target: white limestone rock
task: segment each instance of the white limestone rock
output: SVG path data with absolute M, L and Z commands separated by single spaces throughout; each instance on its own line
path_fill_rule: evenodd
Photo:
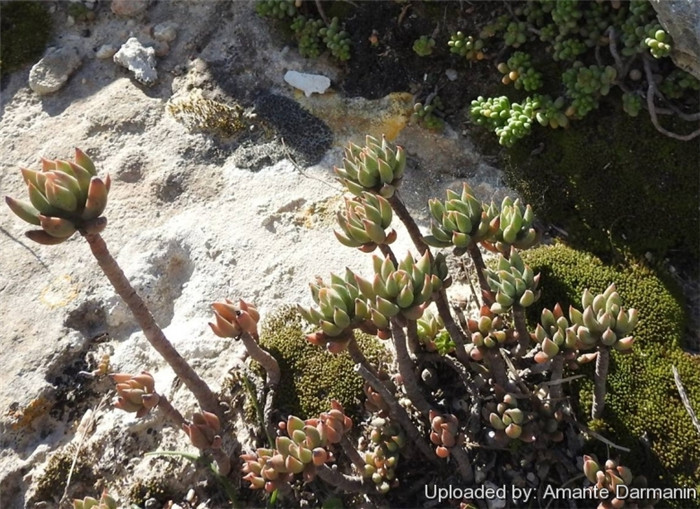
M 40 95 L 44 95 L 54 93 L 63 87 L 73 73 L 82 64 L 82 59 L 78 51 L 75 47 L 60 47 L 58 48 L 50 48 L 41 60 L 34 65 L 30 71 L 28 83 L 31 89 L 36 93 Z
M 302 73 L 290 70 L 285 74 L 284 79 L 288 84 L 297 89 L 301 90 L 305 93 L 306 97 L 310 97 L 314 93 L 323 94 L 330 86 L 331 82 L 328 77 L 321 75 Z
M 113 57 L 114 62 L 119 64 L 133 72 L 136 80 L 145 85 L 152 86 L 158 79 L 156 67 L 156 54 L 153 48 L 143 46 L 136 37 L 131 37 L 119 50 Z

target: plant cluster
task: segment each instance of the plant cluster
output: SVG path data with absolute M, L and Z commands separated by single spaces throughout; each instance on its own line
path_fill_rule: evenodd
M 320 18 L 313 17 L 302 13 L 304 9 L 303 3 L 299 0 L 260 0 L 255 5 L 255 9 L 258 15 L 288 22 L 298 44 L 300 54 L 307 58 L 317 58 L 327 48 L 333 57 L 342 63 L 350 59 L 350 38 L 337 16 L 328 21 L 318 1 L 316 5 Z
M 526 320 L 526 311 L 541 298 L 540 278 L 520 253 L 538 243 L 532 208 L 506 197 L 500 204 L 479 202 L 466 184 L 460 193 L 448 191 L 446 201 L 431 200 L 432 235 L 424 237 L 402 201 L 399 188 L 406 169 L 406 150 L 368 136 L 365 145 L 348 144 L 341 167 L 334 169 L 342 185 L 354 196 L 338 216 L 340 231 L 335 235 L 345 244 L 364 252 L 381 251 L 373 257 L 373 273 L 366 277 L 350 271 L 310 284 L 314 307 L 297 309 L 309 325 L 306 341 L 335 355 L 347 352 L 365 385 L 366 408 L 372 412 L 359 436 L 351 431 L 358 428 L 338 401 L 316 416 L 277 415 L 275 397 L 283 377 L 279 361 L 261 346 L 258 324 L 261 316 L 250 302 L 225 300 L 213 304 L 214 320 L 209 324 L 214 335 L 240 340 L 263 371 L 264 381 L 249 373 L 257 386 L 250 394 L 269 444 L 241 454 L 243 477 L 250 487 L 290 498 L 297 484 L 319 479 L 345 492 L 380 496 L 401 485 L 397 465 L 402 456 L 418 458 L 438 470 L 451 470 L 464 486 L 478 484 L 473 465 L 487 465 L 499 449 L 509 449 L 523 478 L 539 463 L 560 462 L 559 479 L 550 471 L 551 482 L 569 483 L 574 466 L 568 455 L 551 453 L 561 447 L 578 452 L 578 441 L 565 438 L 575 435 L 574 409 L 565 391 L 565 371 L 595 360 L 591 414 L 593 420 L 604 416 L 610 355 L 632 352 L 639 313 L 626 307 L 614 284 L 599 293 L 583 289 L 579 307 L 571 305 L 566 316 L 560 304 L 544 309 L 533 333 Z M 42 227 L 41 232 L 52 237 L 52 218 L 68 221 L 86 239 L 105 274 L 132 311 L 146 337 L 200 402 L 201 410 L 186 420 L 157 389 L 150 374 L 113 374 L 118 396 L 115 406 L 140 417 L 158 408 L 184 433 L 234 499 L 230 480 L 233 449 L 221 402 L 168 341 L 111 256 L 93 222 L 105 225 L 101 207 L 96 217 L 83 218 L 95 179 L 93 161 L 77 150 L 75 163 L 51 162 L 40 172 L 22 171 L 33 205 L 7 198 L 8 206 L 23 220 Z M 453 255 L 472 257 L 480 289 L 478 313 L 455 320 L 445 292 L 452 282 L 444 253 L 434 252 L 429 245 L 453 249 Z M 391 345 L 392 358 L 386 367 L 371 363 L 355 332 L 370 334 Z M 397 233 L 390 229 L 394 213 L 404 225 L 416 250 L 398 258 L 390 245 Z M 614 471 L 627 483 L 628 471 L 607 464 L 602 482 L 615 482 Z M 479 248 L 499 253 L 497 263 L 488 270 Z M 91 176 L 87 192 L 80 184 L 80 176 Z M 41 196 L 55 209 L 33 209 L 45 204 L 36 197 Z M 490 473 L 491 480 L 503 482 L 498 471 Z M 40 242 L 46 237 L 32 233 L 30 237 Z M 192 459 L 190 453 L 172 453 Z M 596 470 L 589 461 L 586 472 Z
M 421 102 L 415 102 L 413 110 L 412 119 L 424 128 L 435 131 L 441 131 L 444 127 L 444 121 L 442 117 L 443 104 L 439 96 L 435 95 L 431 95 L 425 103 Z
M 698 79 L 675 67 L 668 57 L 673 47 L 670 36 L 662 29 L 649 2 L 645 0 L 634 0 L 630 2 L 596 2 L 528 0 L 483 28 L 478 39 L 460 32 L 452 35 L 448 44 L 451 51 L 461 54 L 471 51 L 467 58 L 474 59 L 475 52 L 464 48 L 478 46 L 481 58 L 490 59 L 484 48 L 488 45 L 494 51 L 517 48 L 506 61 L 496 64 L 505 85 L 513 83 L 516 89 L 532 92 L 546 84 L 549 94 L 536 97 L 531 95 L 517 102 L 505 97 L 493 98 L 480 97 L 472 102 L 470 113 L 474 122 L 495 131 L 502 145 L 510 146 L 518 139 L 529 134 L 534 120 L 546 126 L 554 116 L 545 109 L 552 104 L 560 104 L 567 121 L 558 113 L 552 127 L 568 126 L 568 119 L 581 119 L 598 108 L 599 99 L 617 87 L 622 93 L 623 110 L 631 116 L 637 116 L 642 109 L 647 109 L 657 130 L 668 136 L 683 140 L 690 140 L 700 135 L 700 130 L 679 134 L 669 131 L 658 122 L 658 115 L 669 114 L 691 123 L 697 121 L 697 114 L 690 113 L 682 98 L 697 106 Z M 548 75 L 560 73 L 560 82 L 544 83 L 542 75 L 533 69 L 532 58 L 541 66 L 556 69 Z M 501 122 L 484 122 L 484 110 L 493 112 L 494 102 L 502 107 L 494 112 Z M 539 55 L 550 55 L 554 66 Z M 667 108 L 668 101 L 678 101 Z
M 413 46 L 413 50 L 418 56 L 423 57 L 431 55 L 436 44 L 436 41 L 431 37 L 424 35 L 414 41 Z

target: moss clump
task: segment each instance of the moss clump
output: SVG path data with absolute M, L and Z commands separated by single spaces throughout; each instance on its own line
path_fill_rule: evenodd
M 538 129 L 508 151 L 506 166 L 511 183 L 537 211 L 540 217 L 561 227 L 569 234 L 567 241 L 572 245 L 589 250 L 607 259 L 618 250 L 630 251 L 637 255 L 643 255 L 648 251 L 659 257 L 673 255 L 675 259 L 696 266 L 700 248 L 700 215 L 697 205 L 700 194 L 700 182 L 697 177 L 700 154 L 693 142 L 682 142 L 660 135 L 645 116 L 634 118 L 625 115 L 613 99 L 608 99 L 595 113 L 580 121 L 570 129 Z
M 137 480 L 131 487 L 129 491 L 129 500 L 131 504 L 135 504 L 139 506 L 145 505 L 146 501 L 152 498 L 154 498 L 162 503 L 166 503 L 169 499 L 167 487 L 162 479 L 150 478 L 152 479 L 141 480 Z
M 41 56 L 51 36 L 51 17 L 44 2 L 30 1 L 16 1 L 8 2 L 2 1 L 0 5 L 0 74 L 10 73 L 29 63 L 33 62 Z
M 276 358 L 280 366 L 282 377 L 276 398 L 275 407 L 285 413 L 293 414 L 303 418 L 309 418 L 329 409 L 331 399 L 336 399 L 342 404 L 347 414 L 355 419 L 359 415 L 361 401 L 364 397 L 362 378 L 353 371 L 354 363 L 346 352 L 336 355 L 310 344 L 305 338 L 301 317 L 294 308 L 283 308 L 278 313 L 267 319 L 261 329 L 260 344 Z M 375 365 L 387 357 L 384 348 L 376 338 L 361 333 L 356 335 L 360 348 L 367 358 Z
M 681 347 L 685 316 L 676 291 L 646 268 L 636 265 L 620 269 L 604 264 L 592 255 L 559 245 L 524 252 L 523 257 L 535 272 L 541 272 L 543 293 L 539 308 L 550 307 L 559 301 L 566 309 L 570 303 L 580 308 L 580 295 L 587 286 L 593 293 L 602 292 L 608 284 L 614 281 L 625 306 L 638 309 L 640 320 L 634 334 L 636 340 L 633 353 L 625 356 L 612 352 L 604 418 L 615 442 L 633 450 L 623 456 L 628 465 L 644 465 L 652 486 L 667 486 L 700 487 L 700 439 L 681 401 L 673 380 L 671 366 L 677 367 L 693 408 L 700 409 L 700 358 L 685 353 Z M 591 376 L 579 385 L 578 402 L 581 418 L 586 419 L 590 413 L 593 385 Z M 600 430 L 600 423 L 591 423 Z M 592 366 L 588 365 L 586 369 L 592 372 Z
M 52 455 L 42 475 L 38 478 L 35 499 L 39 501 L 50 501 L 57 502 L 66 487 L 68 477 L 73 461 L 76 452 L 76 448 L 69 445 L 66 449 L 59 451 Z M 92 489 L 95 479 L 94 473 L 87 458 L 85 451 L 81 450 L 78 455 L 73 471 L 71 479 L 71 487 L 74 488 L 79 485 Z M 68 493 L 73 497 L 73 489 Z M 84 495 L 92 495 L 89 492 Z

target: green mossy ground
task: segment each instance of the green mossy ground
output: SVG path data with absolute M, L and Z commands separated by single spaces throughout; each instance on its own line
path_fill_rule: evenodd
M 700 212 L 698 208 L 700 153 L 697 142 L 683 142 L 671 139 L 657 132 L 644 111 L 636 119 L 622 113 L 619 96 L 602 102 L 600 108 L 581 121 L 573 122 L 568 129 L 534 128 L 531 135 L 519 141 L 506 154 L 506 168 L 510 182 L 535 209 L 539 217 L 566 230 L 568 244 L 593 252 L 607 260 L 620 259 L 618 255 L 630 253 L 639 256 L 650 252 L 657 258 L 668 257 L 693 271 L 697 271 L 697 260 L 700 253 Z M 678 132 L 687 125 L 666 126 Z
M 10 73 L 30 63 L 34 63 L 42 54 L 51 36 L 51 17 L 45 2 L 31 1 L 2 1 L 0 5 L 0 74 Z
M 362 378 L 353 371 L 353 363 L 346 351 L 338 355 L 334 355 L 319 347 L 310 344 L 305 338 L 303 320 L 294 308 L 285 308 L 265 321 L 261 329 L 260 344 L 276 358 L 280 366 L 282 376 L 275 402 L 275 408 L 286 414 L 294 414 L 301 418 L 310 418 L 330 409 L 330 401 L 335 398 L 342 404 L 347 414 L 355 419 L 360 413 L 361 402 L 364 398 Z M 376 338 L 361 333 L 356 335 L 361 350 L 374 366 L 387 357 L 386 351 Z
M 700 409 L 700 357 L 687 354 L 682 349 L 685 316 L 675 288 L 662 281 L 646 268 L 635 264 L 619 269 L 606 265 L 593 255 L 559 245 L 524 252 L 523 257 L 542 278 L 543 295 L 534 313 L 559 301 L 566 310 L 571 303 L 580 309 L 580 295 L 585 287 L 595 293 L 602 291 L 614 281 L 625 307 L 639 309 L 640 321 L 634 333 L 636 340 L 632 354 L 620 355 L 613 351 L 607 385 L 608 391 L 603 417 L 608 433 L 602 432 L 616 443 L 633 450 L 622 455 L 622 462 L 632 468 L 635 473 L 649 476 L 651 486 L 679 486 L 700 488 L 700 437 L 682 403 L 673 379 L 671 366 L 676 366 L 693 408 Z M 579 418 L 585 423 L 589 418 L 592 395 L 592 365 L 587 365 L 583 371 L 590 375 L 577 387 Z M 603 444 L 595 443 L 600 448 L 599 457 L 608 457 Z M 599 423 L 593 423 L 598 429 L 602 429 Z

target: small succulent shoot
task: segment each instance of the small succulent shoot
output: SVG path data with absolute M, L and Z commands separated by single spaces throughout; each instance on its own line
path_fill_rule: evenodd
M 97 176 L 94 164 L 84 152 L 75 148 L 75 161 L 53 160 L 41 159 L 42 170 L 20 169 L 29 194 L 29 203 L 9 197 L 5 198 L 7 204 L 18 217 L 33 225 L 40 226 L 41 230 L 31 230 L 26 233 L 27 237 L 40 244 L 51 245 L 62 243 L 78 231 L 85 233 L 99 233 L 106 225 L 106 218 L 101 216 L 106 206 L 111 181 L 108 174 L 104 179 Z
M 607 492 L 607 498 L 600 500 L 599 508 L 621 508 L 630 502 L 634 506 L 651 506 L 650 501 L 633 499 L 631 497 L 617 498 L 617 493 L 635 493 L 628 488 L 645 488 L 647 484 L 646 478 L 642 476 L 634 476 L 632 472 L 628 467 L 621 465 L 615 460 L 609 459 L 602 465 L 595 455 L 584 455 L 582 471 L 591 485 L 588 489 L 599 496 Z
M 375 274 L 372 282 L 356 275 L 356 280 L 360 291 L 369 301 L 370 320 L 380 331 L 389 329 L 390 320 L 398 315 L 410 320 L 416 320 L 421 317 L 425 308 L 429 303 L 433 293 L 441 289 L 444 283 L 438 275 L 434 273 L 429 253 L 427 250 L 422 257 L 416 261 L 410 253 L 396 267 L 389 257 L 383 258 L 375 256 L 373 260 Z
M 331 411 L 322 413 L 319 418 L 303 420 L 293 415 L 278 425 L 282 434 L 276 438 L 274 449 L 258 449 L 256 452 L 242 455 L 244 479 L 249 482 L 251 489 L 264 489 L 270 492 L 291 481 L 295 475 L 302 475 L 304 482 L 310 482 L 316 477 L 316 468 L 334 460 L 334 456 L 326 447 L 339 442 L 352 427 L 352 420 L 345 415 L 342 406 L 336 401 L 331 401 Z
M 350 269 L 346 269 L 344 278 L 332 273 L 330 284 L 326 284 L 320 280 L 310 284 L 313 299 L 319 308 L 305 308 L 301 306 L 297 306 L 298 311 L 306 321 L 315 326 L 320 327 L 320 331 L 307 335 L 307 340 L 311 343 L 318 346 L 324 346 L 333 353 L 338 353 L 346 348 L 352 337 L 352 330 L 357 327 L 367 328 L 365 323 L 369 323 L 371 316 L 368 304 L 361 294 L 356 281 L 356 276 Z M 369 332 L 376 332 L 376 329 L 370 329 Z
M 489 307 L 485 305 L 480 308 L 480 315 L 478 319 L 469 318 L 467 321 L 467 327 L 470 334 L 473 347 L 470 352 L 472 359 L 478 361 L 483 359 L 485 350 L 490 349 L 496 349 L 511 342 L 513 338 L 513 332 L 503 315 L 494 314 Z
M 384 494 L 399 483 L 396 479 L 396 470 L 401 451 L 407 443 L 407 438 L 401 427 L 393 423 L 388 418 L 376 417 L 370 423 L 369 441 L 365 445 L 366 449 L 363 454 L 365 465 L 362 476 L 367 479 L 371 479 L 380 493 Z
M 444 203 L 437 199 L 429 199 L 429 207 L 433 220 L 431 227 L 431 235 L 424 238 L 425 242 L 434 247 L 447 247 L 454 246 L 456 255 L 462 255 L 471 245 L 492 239 L 498 229 L 498 222 L 494 208 L 487 208 L 478 200 L 474 196 L 470 187 L 465 182 L 460 195 L 452 190 L 447 190 L 447 198 Z
M 566 360 L 571 360 L 575 357 L 578 350 L 579 339 L 576 333 L 576 327 L 570 324 L 558 303 L 553 310 L 543 309 L 541 316 L 540 322 L 536 327 L 532 338 L 539 344 L 540 349 L 535 355 L 534 360 L 538 363 L 544 363 L 552 359 L 560 353 L 564 353 Z
M 638 312 L 635 308 L 623 309 L 621 299 L 614 284 L 610 284 L 603 293 L 594 296 L 588 289 L 584 290 L 581 300 L 583 311 L 578 310 L 572 306 L 569 311 L 571 321 L 578 326 L 577 331 L 580 349 L 589 349 L 602 345 L 610 347 L 621 353 L 626 353 L 630 352 L 635 339 L 630 335 L 638 323 Z
M 117 501 L 108 494 L 106 489 L 104 490 L 99 500 L 88 496 L 81 500 L 77 499 L 73 499 L 73 509 L 117 509 Z
M 444 330 L 444 323 L 439 314 L 435 313 L 430 308 L 426 308 L 421 318 L 417 319 L 417 333 L 419 341 L 424 345 L 428 351 L 436 351 L 437 347 L 434 341 L 440 332 Z
M 392 147 L 383 136 L 381 142 L 372 136 L 366 136 L 366 146 L 361 147 L 351 142 L 344 150 L 343 168 L 336 167 L 335 171 L 341 182 L 353 195 L 360 196 L 367 191 L 389 198 L 392 197 L 404 174 L 406 163 L 406 154 L 401 146 Z
M 459 423 L 457 417 L 452 414 L 440 414 L 434 410 L 430 410 L 429 417 L 431 425 L 430 440 L 436 447 L 435 451 L 437 456 L 444 459 L 450 456 L 450 449 L 460 442 L 459 427 Z
M 513 200 L 509 197 L 505 197 L 502 202 L 499 213 L 497 206 L 492 202 L 488 210 L 489 217 L 497 217 L 497 228 L 492 239 L 482 240 L 482 245 L 491 251 L 500 253 L 507 256 L 513 247 L 520 249 L 530 249 L 540 240 L 537 231 L 533 226 L 534 220 L 534 213 L 530 205 L 523 207 L 519 199 Z
M 260 316 L 256 308 L 241 299 L 236 303 L 226 298 L 223 302 L 217 302 L 212 304 L 215 316 L 215 323 L 209 323 L 212 330 L 217 336 L 227 338 L 239 338 L 243 332 L 250 334 L 253 338 L 258 339 L 258 331 L 257 326 Z
M 118 373 L 111 375 L 112 379 L 116 382 L 116 386 L 118 394 L 118 398 L 114 406 L 127 412 L 135 412 L 137 417 L 144 417 L 150 410 L 158 405 L 160 397 L 155 391 L 154 387 L 155 383 L 152 375 L 146 372 L 142 372 L 141 374 L 135 375 L 123 373 Z
M 192 445 L 201 450 L 212 449 L 220 449 L 222 442 L 221 436 L 219 434 L 221 430 L 221 425 L 218 417 L 212 413 L 205 411 L 201 413 L 194 413 L 192 419 L 192 423 L 183 424 L 183 428 L 190 439 Z
M 538 300 L 540 295 L 538 288 L 540 274 L 535 275 L 531 268 L 525 264 L 516 250 L 511 248 L 510 255 L 507 259 L 501 254 L 498 259 L 497 270 L 487 270 L 486 275 L 489 286 L 494 293 L 493 302 L 490 307 L 492 312 L 496 314 L 506 314 L 514 305 L 523 308 L 528 307 Z
M 337 218 L 341 231 L 334 231 L 336 237 L 341 244 L 350 247 L 356 247 L 365 252 L 373 252 L 378 245 L 387 245 L 392 243 L 396 240 L 397 234 L 395 230 L 385 231 L 391 224 L 393 215 L 391 206 L 387 200 L 380 195 L 364 192 L 361 195 L 351 200 L 346 198 L 345 202 L 346 206 L 343 213 L 338 212 Z
M 511 440 L 519 440 L 525 442 L 531 442 L 536 439 L 531 430 L 525 428 L 528 423 L 527 413 L 518 407 L 518 402 L 513 394 L 507 393 L 502 396 L 501 402 L 490 402 L 482 408 L 482 415 L 492 430 L 490 438 L 496 445 L 505 445 Z

